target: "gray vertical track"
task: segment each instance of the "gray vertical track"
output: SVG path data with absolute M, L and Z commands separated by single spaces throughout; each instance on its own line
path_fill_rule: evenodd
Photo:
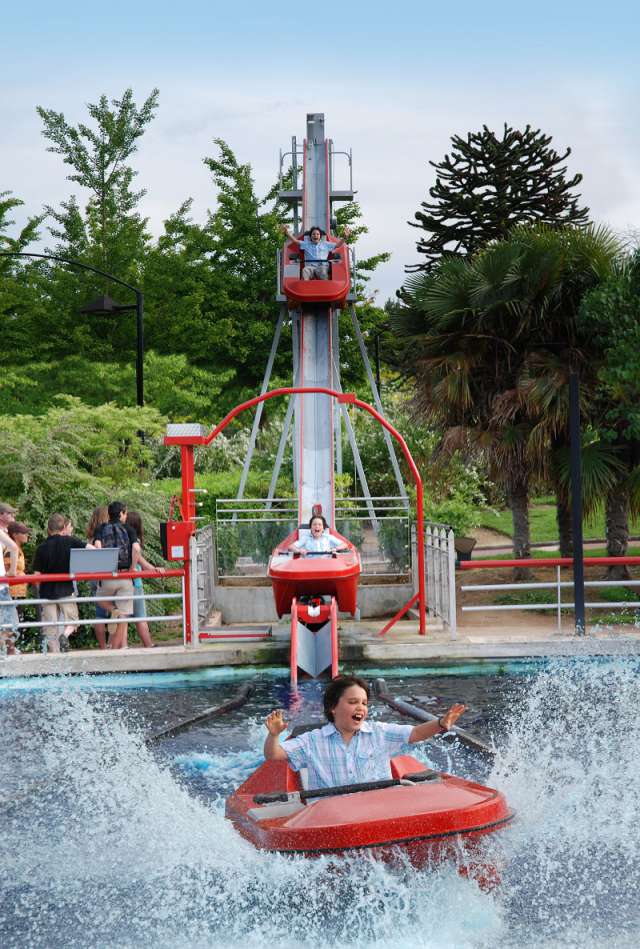
M 318 394 L 301 396 L 296 428 L 296 447 L 299 451 L 298 494 L 299 522 L 309 521 L 314 504 L 321 504 L 323 513 L 332 527 L 334 522 L 333 457 L 333 401 L 331 397 Z M 306 231 L 315 224 L 328 231 L 330 203 L 329 194 L 328 144 L 324 134 L 324 115 L 315 113 L 307 115 L 307 136 L 304 147 L 303 226 Z M 314 305 L 301 314 L 299 340 L 299 378 L 301 386 L 330 388 L 334 382 L 331 356 L 332 340 L 332 315 L 330 307 L 325 305 Z
M 333 381 L 332 388 L 339 392 L 341 383 L 340 376 L 339 324 L 339 319 L 340 311 L 333 311 L 332 334 L 332 347 Z M 335 464 L 335 470 L 338 475 L 342 475 L 343 471 L 342 444 L 342 436 L 341 413 L 338 411 L 334 411 Z

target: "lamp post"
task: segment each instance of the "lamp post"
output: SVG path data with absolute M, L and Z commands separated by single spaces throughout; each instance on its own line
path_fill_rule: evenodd
M 85 306 L 80 312 L 87 315 L 106 315 L 115 313 L 128 312 L 135 310 L 136 314 L 136 397 L 137 405 L 141 407 L 144 405 L 144 322 L 143 295 L 139 290 L 134 289 L 136 300 L 135 304 L 121 305 L 106 295 L 102 295 Z
M 0 257 L 22 257 L 52 260 L 90 272 L 103 277 L 133 292 L 136 299 L 135 304 L 125 305 L 120 305 L 106 295 L 99 298 L 86 306 L 79 312 L 89 314 L 102 314 L 122 312 L 135 310 L 136 314 L 136 402 L 141 408 L 144 404 L 143 362 L 144 358 L 144 298 L 140 290 L 117 277 L 102 270 L 75 260 L 66 258 L 56 255 L 16 251 L 0 251 Z

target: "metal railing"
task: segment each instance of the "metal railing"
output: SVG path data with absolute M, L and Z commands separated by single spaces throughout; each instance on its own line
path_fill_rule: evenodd
M 215 526 L 215 559 L 217 567 L 216 579 L 236 577 L 266 577 L 268 561 L 275 547 L 290 533 L 298 527 L 298 514 L 297 503 L 294 498 L 248 499 L 218 499 L 216 503 Z M 363 576 L 406 575 L 412 570 L 412 556 L 410 538 L 410 517 L 403 498 L 390 496 L 375 498 L 339 498 L 335 500 L 335 529 L 354 543 L 361 555 Z
M 427 611 L 429 616 L 440 619 L 448 626 L 452 639 L 457 638 L 456 593 L 455 569 L 456 563 L 455 538 L 453 530 L 445 524 L 427 523 L 425 530 L 425 550 Z
M 469 605 L 462 605 L 462 612 L 499 612 L 513 610 L 554 610 L 556 614 L 557 630 L 562 631 L 562 610 L 573 611 L 576 604 L 569 600 L 562 600 L 562 590 L 574 588 L 573 580 L 561 580 L 561 569 L 573 567 L 573 558 L 547 558 L 543 559 L 489 560 L 468 561 L 460 564 L 462 570 L 481 569 L 555 569 L 556 576 L 554 581 L 519 582 L 483 584 L 466 584 L 461 586 L 461 593 L 542 590 L 555 590 L 555 597 L 547 602 Z M 583 567 L 640 565 L 640 557 L 588 557 L 583 560 Z M 584 580 L 584 587 L 592 589 L 640 586 L 640 580 L 612 579 L 602 580 Z M 596 601 L 585 601 L 585 609 L 640 609 L 640 601 Z
M 213 524 L 197 529 L 195 537 L 195 566 L 197 599 L 197 610 L 199 625 L 205 622 L 215 607 L 215 585 L 217 573 L 216 564 L 215 538 Z
M 147 622 L 156 623 L 180 622 L 184 638 L 185 625 L 182 605 L 184 601 L 184 569 L 167 569 L 160 573 L 153 571 L 136 571 L 42 574 L 30 574 L 3 577 L 1 582 L 10 586 L 20 586 L 25 585 L 38 586 L 44 583 L 69 581 L 76 582 L 120 579 L 163 580 L 169 578 L 182 578 L 180 591 L 136 594 L 135 587 L 133 595 L 123 595 L 99 594 L 86 596 L 73 594 L 56 599 L 38 597 L 12 598 L 11 602 L 5 602 L 3 606 L 26 607 L 39 607 L 53 604 L 59 605 L 70 603 L 78 605 L 91 603 L 96 604 L 104 601 L 117 602 L 127 600 L 151 602 L 170 600 L 180 600 L 181 604 L 180 612 L 171 614 L 153 613 L 144 618 Z M 89 618 L 81 617 L 71 622 L 59 617 L 55 622 L 38 620 L 21 620 L 15 624 L 3 624 L 4 632 L 15 625 L 18 631 L 29 629 L 40 629 L 44 627 L 72 625 L 77 627 L 81 626 L 112 625 L 123 622 L 124 618 L 115 619 L 107 618 Z M 127 617 L 128 624 L 134 624 L 143 618 Z

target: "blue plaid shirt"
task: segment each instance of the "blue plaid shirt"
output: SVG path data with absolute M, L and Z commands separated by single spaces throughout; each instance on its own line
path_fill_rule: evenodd
M 282 744 L 292 770 L 297 771 L 306 766 L 309 774 L 309 788 L 313 789 L 391 779 L 390 758 L 399 752 L 407 742 L 414 726 L 409 724 L 394 724 L 365 721 L 349 743 L 345 744 L 341 735 L 332 723 L 305 733 Z
M 305 239 L 297 242 L 304 253 L 305 262 L 322 262 L 328 260 L 328 255 L 337 248 L 333 243 L 321 240 L 315 243 L 310 240 Z

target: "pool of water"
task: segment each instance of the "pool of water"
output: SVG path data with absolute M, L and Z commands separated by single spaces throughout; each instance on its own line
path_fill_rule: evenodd
M 500 850 L 504 878 L 499 890 L 487 894 L 448 865 L 420 873 L 406 866 L 384 866 L 365 857 L 311 860 L 256 852 L 224 819 L 224 797 L 260 764 L 265 714 L 275 706 L 285 707 L 290 724 L 320 716 L 322 685 L 308 681 L 292 694 L 282 670 L 204 670 L 193 673 L 16 680 L 0 684 L 0 796 L 2 892 L 0 903 L 1 947 L 162 947 L 327 947 L 347 944 L 360 947 L 477 947 L 636 946 L 640 943 L 639 868 L 640 738 L 638 699 L 639 660 L 603 659 L 420 670 L 360 670 L 369 679 L 383 674 L 392 694 L 418 698 L 437 714 L 455 699 L 469 704 L 465 727 L 498 749 L 492 762 L 463 748 L 436 741 L 421 746 L 418 756 L 428 764 L 500 787 L 518 813 L 514 824 L 486 845 Z M 256 688 L 245 707 L 148 747 L 144 734 L 232 697 L 249 676 Z M 398 714 L 374 702 L 372 716 L 400 721 Z

